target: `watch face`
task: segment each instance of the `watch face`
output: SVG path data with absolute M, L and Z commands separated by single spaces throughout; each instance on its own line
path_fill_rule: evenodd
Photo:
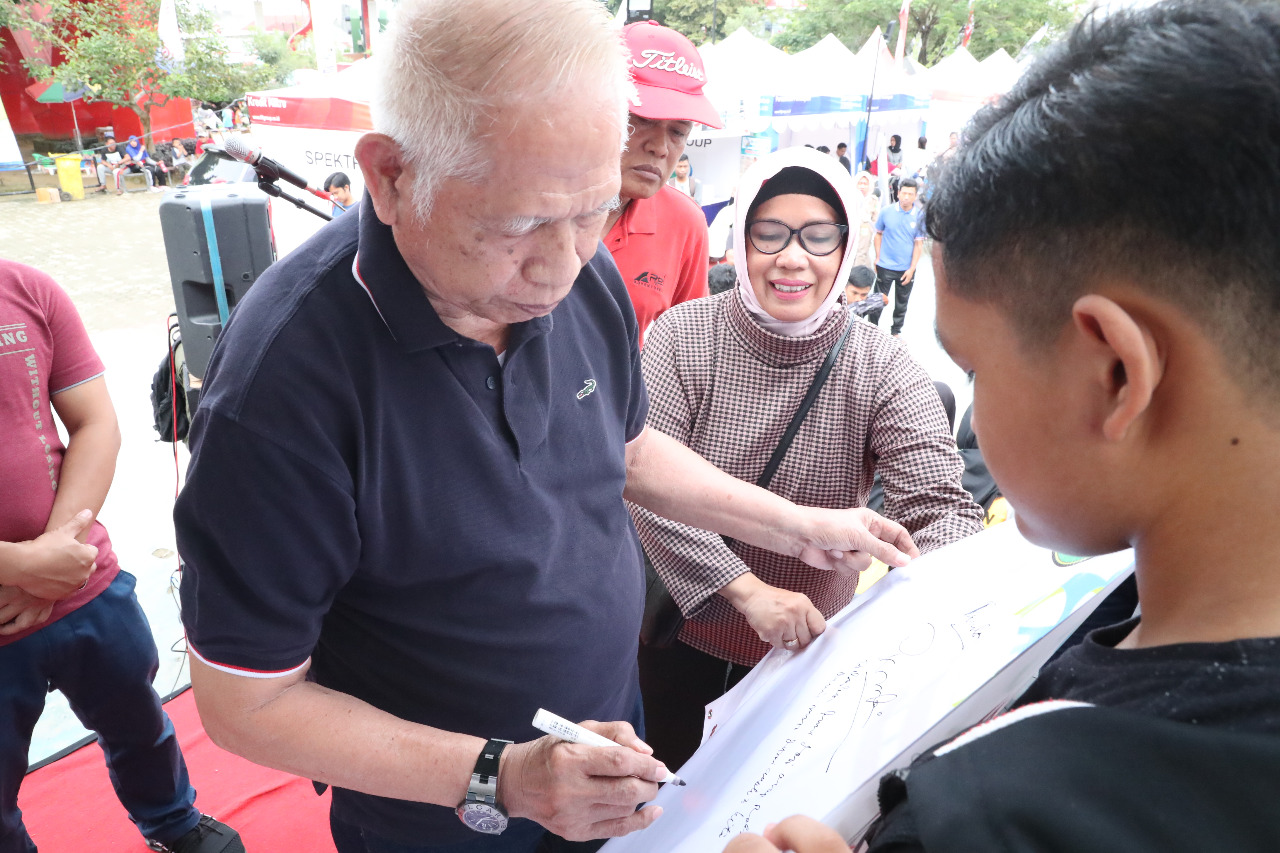
M 483 803 L 466 803 L 458 807 L 458 815 L 467 826 L 478 832 L 489 834 L 499 834 L 504 831 L 508 824 L 508 817 L 499 809 Z

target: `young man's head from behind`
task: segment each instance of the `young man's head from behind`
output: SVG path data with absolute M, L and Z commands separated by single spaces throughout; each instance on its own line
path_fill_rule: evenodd
M 1212 501 L 1239 484 L 1213 473 L 1251 453 L 1276 454 L 1280 403 L 1280 182 L 1280 5 L 1185 0 L 1107 16 L 1091 15 L 1062 43 L 1048 50 L 1007 96 L 975 116 L 960 147 L 937 176 L 926 214 L 938 284 L 938 335 L 961 367 L 975 373 L 974 421 L 992 472 L 1016 508 L 1020 527 L 1034 540 L 1082 555 L 1122 547 L 1149 532 L 1156 504 L 1193 492 Z M 1186 193 L 1182 174 L 1206 150 L 1216 151 L 1213 177 L 1201 191 Z

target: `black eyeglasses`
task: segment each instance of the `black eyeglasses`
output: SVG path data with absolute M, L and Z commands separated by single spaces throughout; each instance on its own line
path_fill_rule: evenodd
M 796 230 L 777 220 L 761 219 L 747 224 L 747 235 L 753 247 L 759 252 L 769 255 L 780 253 L 789 245 L 793 237 L 798 237 L 800 245 L 805 251 L 814 256 L 827 256 L 841 247 L 849 226 L 833 223 L 810 223 Z

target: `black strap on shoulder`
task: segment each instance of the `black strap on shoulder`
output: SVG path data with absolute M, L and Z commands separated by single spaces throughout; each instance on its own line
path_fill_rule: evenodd
M 810 386 L 807 393 L 779 442 L 775 450 L 757 481 L 756 486 L 767 489 L 775 473 L 825 382 L 854 324 L 854 320 L 851 316 L 841 335 L 829 351 L 825 360 Z

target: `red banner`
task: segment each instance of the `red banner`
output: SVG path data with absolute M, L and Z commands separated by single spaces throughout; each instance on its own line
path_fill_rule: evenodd
M 295 97 L 262 94 L 250 95 L 246 98 L 251 122 L 267 125 L 318 129 L 368 131 L 372 129 L 369 104 L 335 98 Z

